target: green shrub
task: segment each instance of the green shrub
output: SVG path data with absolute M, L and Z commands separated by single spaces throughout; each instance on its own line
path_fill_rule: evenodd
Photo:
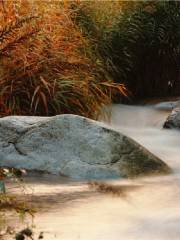
M 119 14 L 119 15 L 111 33 L 111 38 L 109 52 L 109 56 L 111 56 L 113 64 L 116 66 L 117 71 L 115 75 L 116 82 L 123 81 L 136 97 L 165 96 L 178 90 L 178 83 L 180 60 L 180 3 L 175 1 L 144 1 L 142 2 L 137 2 L 132 8 L 128 8 Z M 172 84 L 172 89 L 168 86 L 168 82 Z
M 77 16 L 76 20 L 81 28 L 83 33 L 90 39 L 95 59 L 103 62 L 103 66 L 116 82 L 125 84 L 135 97 L 139 98 L 142 97 L 163 96 L 180 93 L 180 84 L 178 85 L 180 58 L 180 9 L 180 3 L 175 1 L 92 1 L 90 2 L 84 1 L 76 5 Z M 168 85 L 168 81 L 172 85 L 171 90 Z
M 117 18 L 123 7 L 130 4 L 123 1 L 80 1 L 78 2 L 71 2 L 71 8 L 73 13 L 72 18 L 82 33 L 84 37 L 88 40 L 89 44 L 87 49 L 86 47 L 86 54 L 89 58 L 93 59 L 93 62 L 96 63 L 99 69 L 102 69 L 105 75 L 105 78 L 113 80 L 113 73 L 117 71 L 114 64 L 113 64 L 111 55 L 109 51 L 110 46 L 111 34 Z M 128 97 L 129 93 L 126 87 L 121 88 L 121 94 L 113 94 L 112 96 L 113 100 L 117 95 L 119 99 L 120 98 Z M 121 81 L 117 82 L 120 83 Z
M 112 69 L 111 55 L 109 53 L 110 42 L 111 38 L 111 34 L 116 23 L 117 18 L 122 9 L 122 5 L 121 1 L 115 1 L 117 2 L 111 1 L 83 1 L 72 5 L 75 10 L 76 14 L 75 16 L 75 20 L 77 24 L 81 29 L 83 33 L 89 40 L 91 44 L 91 53 L 93 53 L 95 58 L 103 62 L 104 66 L 106 66 L 106 70 Z

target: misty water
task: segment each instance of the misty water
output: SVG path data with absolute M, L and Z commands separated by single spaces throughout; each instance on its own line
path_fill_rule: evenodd
M 46 176 L 38 182 L 34 177 L 28 184 L 32 187 L 34 195 L 34 200 L 42 210 L 37 213 L 34 221 L 37 232 L 44 231 L 44 239 L 73 240 L 81 239 L 84 240 L 180 240 L 180 137 L 180 132 L 173 130 L 163 130 L 162 126 L 169 112 L 156 109 L 155 106 L 129 106 L 121 105 L 114 105 L 112 111 L 112 116 L 110 125 L 117 130 L 131 137 L 140 143 L 168 164 L 173 170 L 172 174 L 165 176 L 149 177 L 132 180 L 121 180 L 111 181 L 110 184 L 137 186 L 128 192 L 125 197 L 115 196 L 108 194 L 98 193 L 88 188 L 87 183 L 69 181 L 65 179 L 59 180 L 55 177 Z

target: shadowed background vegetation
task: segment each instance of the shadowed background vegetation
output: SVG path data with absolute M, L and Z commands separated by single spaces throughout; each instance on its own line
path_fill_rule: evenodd
M 106 66 L 106 69 L 110 72 L 115 82 L 124 83 L 131 92 L 134 98 L 161 97 L 180 94 L 180 81 L 179 77 L 180 55 L 180 3 L 177 1 L 112 1 L 91 2 L 87 1 L 79 3 L 77 23 L 83 28 L 86 35 L 91 39 L 94 51 L 98 51 Z

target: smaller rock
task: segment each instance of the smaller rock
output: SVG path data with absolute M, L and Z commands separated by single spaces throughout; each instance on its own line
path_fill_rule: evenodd
M 177 107 L 173 109 L 171 113 L 166 120 L 163 126 L 163 128 L 167 128 L 172 129 L 172 128 L 176 129 L 180 129 L 180 107 Z M 179 104 L 180 106 L 180 103 Z

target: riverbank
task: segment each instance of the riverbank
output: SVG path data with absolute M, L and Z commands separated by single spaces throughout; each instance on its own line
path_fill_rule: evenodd
M 120 235 L 122 239 L 131 240 L 143 239 L 144 240 L 170 240 L 178 240 L 180 232 L 178 223 L 180 216 L 180 209 L 179 205 L 180 195 L 180 169 L 179 158 L 180 154 L 179 143 L 179 131 L 167 130 L 162 129 L 163 123 L 169 113 L 168 111 L 159 110 L 153 106 L 128 106 L 120 104 L 113 106 L 112 111 L 111 126 L 136 140 L 168 164 L 173 170 L 172 174 L 165 176 L 140 178 L 135 180 L 124 180 L 106 182 L 109 184 L 119 186 L 135 186 L 127 191 L 125 197 L 112 194 L 99 192 L 89 187 L 87 182 L 72 181 L 68 179 L 50 175 L 41 175 L 35 174 L 25 179 L 27 188 L 31 193 L 31 201 L 34 207 L 38 209 L 34 219 L 34 231 L 36 236 L 43 231 L 45 240 L 76 240 L 81 239 L 92 240 L 117 240 Z M 17 226 L 22 229 L 26 224 L 22 225 L 17 222 Z

